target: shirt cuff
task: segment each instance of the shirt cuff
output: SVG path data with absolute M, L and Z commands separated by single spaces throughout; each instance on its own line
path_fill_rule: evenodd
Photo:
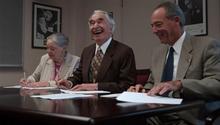
M 48 81 L 50 87 L 57 87 L 56 82 L 57 81 Z

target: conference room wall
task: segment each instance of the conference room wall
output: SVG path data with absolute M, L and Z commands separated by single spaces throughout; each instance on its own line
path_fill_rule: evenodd
M 149 68 L 152 49 L 159 44 L 159 40 L 151 33 L 150 20 L 150 16 L 154 6 L 164 0 L 140 0 L 136 1 L 126 0 L 121 1 L 113 0 L 112 2 L 107 0 L 66 0 L 23 0 L 23 65 L 23 69 L 8 69 L 0 70 L 0 85 L 6 85 L 15 84 L 23 75 L 23 70 L 28 74 L 32 73 L 38 64 L 41 56 L 47 51 L 43 49 L 35 49 L 31 48 L 32 16 L 32 2 L 37 2 L 62 7 L 62 32 L 69 36 L 71 41 L 69 51 L 74 54 L 80 56 L 82 49 L 86 46 L 92 42 L 89 35 L 87 21 L 89 16 L 94 9 L 104 9 L 108 11 L 112 11 L 116 19 L 117 27 L 114 37 L 122 42 L 127 44 L 133 48 L 135 53 L 136 62 L 137 68 Z M 208 6 L 208 36 L 211 36 L 220 39 L 220 9 L 220 0 L 213 0 L 209 1 L 207 0 Z
M 58 6 L 62 8 L 62 24 L 61 28 L 62 32 L 68 36 L 69 36 L 71 42 L 70 43 L 68 50 L 72 53 L 76 55 L 80 56 L 82 45 L 84 45 L 83 41 L 85 41 L 84 39 L 84 35 L 83 30 L 87 28 L 87 27 L 81 24 L 82 20 L 84 20 L 83 7 L 83 1 L 79 0 L 23 0 L 23 34 L 22 38 L 23 44 L 22 52 L 23 54 L 23 67 L 19 69 L 7 68 L 1 69 L 0 72 L 0 86 L 11 85 L 17 84 L 19 80 L 19 79 L 23 77 L 23 72 L 25 71 L 27 75 L 30 75 L 34 70 L 38 64 L 42 55 L 46 53 L 46 49 L 33 49 L 31 44 L 32 40 L 32 2 L 35 2 L 54 6 Z M 11 33 L 7 35 L 10 37 Z

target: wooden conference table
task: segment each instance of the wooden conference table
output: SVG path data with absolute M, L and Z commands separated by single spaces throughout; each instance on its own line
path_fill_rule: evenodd
M 45 124 L 50 125 L 54 124 L 67 125 L 71 124 L 72 125 L 114 125 L 121 124 L 119 125 L 132 124 L 144 124 L 145 119 L 148 117 L 165 113 L 176 112 L 178 111 L 201 107 L 203 105 L 203 101 L 183 101 L 183 103 L 179 105 L 173 105 L 151 104 L 137 104 L 125 102 L 120 102 L 113 98 L 105 98 L 98 95 L 86 98 L 67 99 L 61 100 L 50 100 L 30 97 L 30 95 L 35 94 L 58 93 L 61 91 L 57 90 L 27 90 L 15 88 L 0 88 L 0 117 L 1 121 L 0 124 L 37 124 L 41 125 Z

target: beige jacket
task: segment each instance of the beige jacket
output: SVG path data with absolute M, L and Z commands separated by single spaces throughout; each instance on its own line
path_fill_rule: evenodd
M 201 99 L 210 102 L 210 100 L 219 100 L 220 96 L 220 42 L 215 40 L 208 37 L 197 37 L 191 36 L 187 34 L 183 43 L 180 57 L 178 66 L 176 79 L 181 80 L 183 88 L 182 95 L 182 99 Z M 168 46 L 164 45 L 160 45 L 158 49 L 154 53 L 151 64 L 151 70 L 152 72 L 149 79 L 149 83 L 153 83 L 151 84 L 146 84 L 145 88 L 150 88 L 154 84 L 160 83 L 168 49 Z M 195 123 L 194 118 L 190 112 L 188 115 L 184 115 L 185 118 Z M 178 91 L 174 93 L 179 93 Z
M 54 63 L 49 57 L 48 54 L 46 54 L 41 57 L 41 60 L 39 64 L 35 70 L 32 75 L 29 76 L 27 80 L 33 82 L 46 81 L 50 81 L 53 77 L 55 68 Z M 76 56 L 72 55 L 68 53 L 67 54 L 67 55 L 64 63 L 61 65 L 59 75 L 61 79 L 66 79 L 75 71 L 77 67 L 78 68 L 80 60 L 80 58 Z

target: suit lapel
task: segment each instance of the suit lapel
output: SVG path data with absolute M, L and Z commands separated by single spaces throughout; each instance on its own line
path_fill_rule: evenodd
M 163 72 L 164 66 L 166 62 L 166 57 L 168 50 L 168 46 L 163 47 L 160 51 L 159 54 L 156 58 L 159 60 L 157 61 L 156 62 L 156 67 L 155 67 L 157 72 L 155 77 L 157 77 L 155 78 L 161 81 L 156 81 L 158 82 L 162 81 L 161 80 Z
M 84 70 L 81 72 L 85 73 L 83 75 L 85 79 L 85 81 L 89 81 L 89 77 L 90 65 L 91 62 L 95 52 L 96 45 L 94 44 L 87 52 L 85 55 L 83 62 L 83 67 L 85 67 L 81 69 Z
M 43 67 L 46 68 L 44 70 L 48 72 L 46 73 L 51 73 L 46 76 L 42 76 L 44 77 L 48 79 L 52 79 L 54 76 L 54 74 L 55 70 L 54 72 L 55 66 L 55 65 L 53 61 L 53 60 L 48 57 L 46 63 L 47 64 Z M 48 77 L 49 78 L 47 78 L 47 77 Z
M 71 58 L 69 54 L 67 53 L 65 62 L 64 63 L 60 68 L 61 68 L 61 70 L 59 76 L 60 74 L 60 78 L 64 78 L 66 74 L 71 66 Z
M 70 67 L 66 62 L 65 63 L 65 64 L 61 66 L 63 67 L 60 67 L 61 69 L 59 76 L 60 74 L 60 78 L 64 78 L 64 76 L 65 76 L 67 72 Z
M 179 62 L 178 66 L 176 79 L 183 79 L 185 77 L 186 73 L 186 72 L 188 69 L 191 63 L 192 57 L 192 53 L 191 55 L 192 50 L 191 37 L 189 34 L 186 34 L 185 40 L 184 40 L 182 48 Z
M 102 81 L 102 80 L 104 77 L 112 62 L 112 57 L 114 54 L 116 44 L 117 45 L 115 41 L 113 39 L 107 49 L 101 64 L 97 77 L 97 81 Z

